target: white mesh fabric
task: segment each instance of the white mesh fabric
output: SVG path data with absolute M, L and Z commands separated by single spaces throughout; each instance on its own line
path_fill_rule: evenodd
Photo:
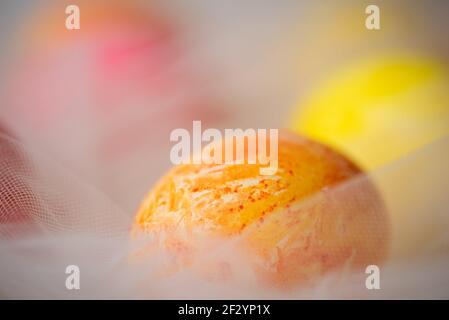
M 129 238 L 130 214 L 122 212 L 104 194 L 84 183 L 50 160 L 2 133 L 0 137 L 0 186 L 0 297 L 5 298 L 334 298 L 354 298 L 448 297 L 449 274 L 448 270 L 449 242 L 447 231 L 449 227 L 448 201 L 449 174 L 446 167 L 449 159 L 449 140 L 441 141 L 376 172 L 369 178 L 375 182 L 386 202 L 391 221 L 391 247 L 389 261 L 382 267 L 382 291 L 368 292 L 364 287 L 364 275 L 347 272 L 338 275 L 330 274 L 314 287 L 284 292 L 260 286 L 239 251 L 239 243 L 248 233 L 263 231 L 263 226 L 255 231 L 250 228 L 240 237 L 227 242 L 202 241 L 209 250 L 198 257 L 194 264 L 168 277 L 161 276 L 161 271 L 170 257 L 157 251 L 145 258 L 135 257 L 135 253 L 148 246 L 148 239 L 134 239 Z M 277 219 L 282 223 L 289 223 L 298 217 L 295 212 L 307 214 L 316 206 L 324 207 L 329 215 L 375 207 L 366 196 L 367 177 L 362 176 L 313 196 L 295 205 L 292 210 L 276 213 L 264 223 Z M 205 279 L 198 270 L 197 265 L 217 266 L 224 261 L 230 266 L 231 278 L 225 282 Z M 68 291 L 65 286 L 65 267 L 71 264 L 79 265 L 81 272 L 81 290 Z M 366 228 L 375 228 L 377 222 L 375 214 L 362 225 Z M 285 237 L 299 237 L 298 233 L 293 226 Z M 358 231 L 361 236 L 368 231 L 362 228 Z M 338 255 L 330 249 L 330 254 Z

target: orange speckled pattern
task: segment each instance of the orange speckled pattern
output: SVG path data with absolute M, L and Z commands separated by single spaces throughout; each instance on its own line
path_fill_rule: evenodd
M 373 186 L 368 181 L 353 192 L 326 196 L 326 191 L 331 186 L 357 176 L 362 170 L 338 153 L 316 142 L 288 133 L 282 133 L 279 138 L 279 166 L 275 175 L 265 176 L 259 174 L 259 164 L 227 165 L 179 165 L 165 175 L 144 200 L 137 214 L 133 232 L 164 234 L 181 231 L 185 234 L 196 233 L 221 237 L 227 239 L 242 235 L 254 270 L 261 281 L 278 286 L 288 286 L 309 281 L 325 272 L 352 262 L 359 265 L 381 262 L 386 257 L 388 238 L 388 225 L 385 209 Z M 175 253 L 184 251 L 188 257 L 195 245 L 187 240 L 172 239 L 165 240 L 165 245 Z M 340 201 L 353 203 L 349 209 L 340 205 Z M 353 199 L 361 191 L 365 200 Z M 315 194 L 313 199 L 302 205 L 302 201 Z

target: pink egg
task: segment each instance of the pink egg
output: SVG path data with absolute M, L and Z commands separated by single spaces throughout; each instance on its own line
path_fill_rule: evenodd
M 141 180 L 155 179 L 168 163 L 169 133 L 176 127 L 191 127 L 192 120 L 201 120 L 207 125 L 213 124 L 220 116 L 215 107 L 219 104 L 212 93 L 205 91 L 206 73 L 189 63 L 189 51 L 180 43 L 181 35 L 175 24 L 156 8 L 151 12 L 145 7 L 139 7 L 132 2 L 90 1 L 75 1 L 79 6 L 82 18 L 80 30 L 66 30 L 59 14 L 64 11 L 64 2 L 45 8 L 33 19 L 25 31 L 21 58 L 15 66 L 10 78 L 4 111 L 13 130 L 26 142 L 39 146 L 74 169 L 98 187 L 117 198 L 132 199 L 128 203 L 133 203 L 141 196 L 139 184 Z M 125 182 L 136 186 L 136 190 L 122 184 Z M 142 193 L 147 189 L 142 184 Z

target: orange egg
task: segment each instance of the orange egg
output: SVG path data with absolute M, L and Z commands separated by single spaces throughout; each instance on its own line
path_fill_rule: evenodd
M 147 32 L 152 32 L 155 39 L 159 38 L 172 36 L 173 31 L 171 26 L 156 12 L 151 13 L 147 10 L 148 8 L 135 1 L 105 0 L 99 0 L 93 1 L 87 0 L 53 1 L 50 6 L 36 6 L 29 18 L 25 21 L 22 33 L 29 47 L 33 48 L 58 47 L 82 38 L 95 36 L 99 37 L 109 33 L 115 32 L 119 33 L 146 29 Z M 68 16 L 65 9 L 70 5 L 75 5 L 79 8 L 80 16 L 80 29 L 75 31 L 66 29 L 65 21 Z
M 353 188 L 350 183 L 342 187 L 337 185 L 350 179 L 356 179 L 362 172 L 356 165 L 339 153 L 321 144 L 296 135 L 283 133 L 279 136 L 278 151 L 278 169 L 276 174 L 268 176 L 260 175 L 259 164 L 189 165 L 176 166 L 162 178 L 144 200 L 136 216 L 134 234 L 150 234 L 155 236 L 162 248 L 175 258 L 178 270 L 195 264 L 195 258 L 210 254 L 212 239 L 237 240 L 235 256 L 244 257 L 239 263 L 251 269 L 259 283 L 285 288 L 310 283 L 330 271 L 340 270 L 344 267 L 364 268 L 370 264 L 379 264 L 386 258 L 389 239 L 389 230 L 387 214 L 382 201 L 372 184 L 365 178 Z M 217 264 L 200 263 L 200 268 L 210 274 L 215 272 L 221 280 L 240 272 L 224 261 Z

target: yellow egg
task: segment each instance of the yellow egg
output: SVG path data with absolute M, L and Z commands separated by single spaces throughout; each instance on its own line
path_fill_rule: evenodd
M 367 169 L 372 169 L 396 159 L 428 143 L 449 133 L 449 73 L 445 66 L 433 60 L 419 57 L 397 55 L 380 57 L 357 62 L 332 74 L 308 96 L 301 101 L 291 120 L 290 126 L 295 130 L 331 145 L 351 156 Z

